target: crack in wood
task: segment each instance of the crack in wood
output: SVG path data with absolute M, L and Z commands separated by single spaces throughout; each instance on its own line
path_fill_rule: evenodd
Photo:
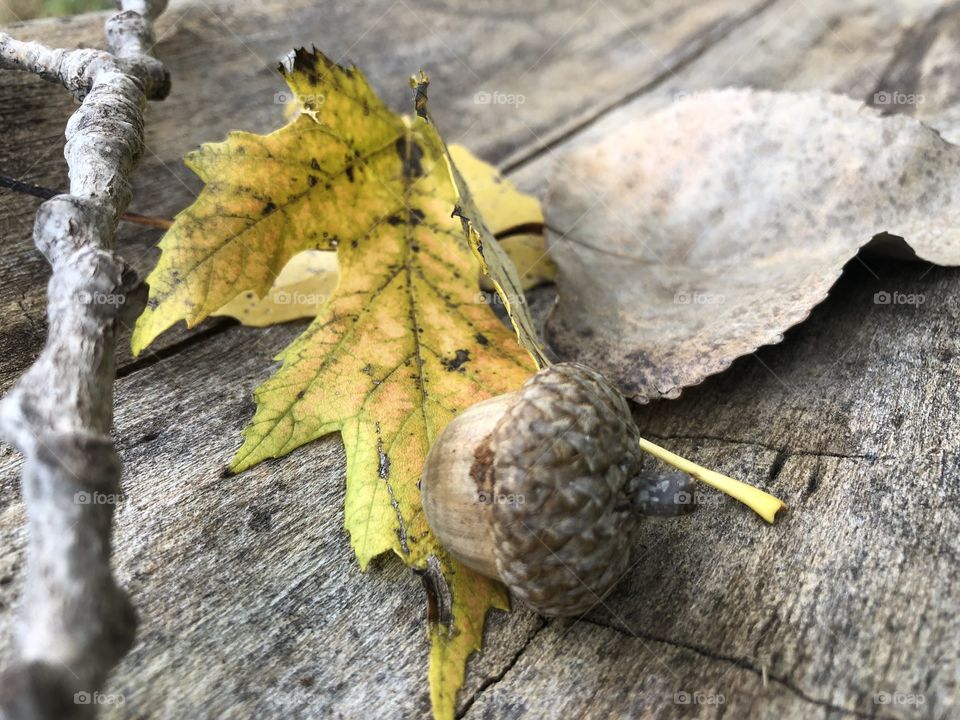
M 663 435 L 647 431 L 642 431 L 641 435 L 661 441 L 682 440 L 697 442 L 701 441 L 716 442 L 762 448 L 777 453 L 777 457 L 774 461 L 771 472 L 779 461 L 780 466 L 777 470 L 776 475 L 781 471 L 786 461 L 792 457 L 822 457 L 851 460 L 865 460 L 873 462 L 894 461 L 896 457 L 888 455 L 847 453 L 825 450 L 791 449 L 752 440 L 744 440 L 704 434 L 678 435 Z
M 116 375 L 117 379 L 125 378 L 155 365 L 181 352 L 189 349 L 209 339 L 220 335 L 239 324 L 235 321 L 219 318 L 213 318 L 210 327 L 189 334 L 182 340 L 157 350 L 145 349 L 142 356 L 119 366 Z
M 624 629 L 589 618 L 581 618 L 576 622 L 581 622 L 610 630 L 621 635 L 638 638 L 644 641 L 660 643 L 690 652 L 713 661 L 730 663 L 742 669 L 747 670 L 768 681 L 774 682 L 782 686 L 792 694 L 806 702 L 837 713 L 872 720 L 897 720 L 892 717 L 842 707 L 812 696 L 787 678 L 771 674 L 765 667 L 757 667 L 745 659 L 716 652 L 707 648 L 642 632 L 638 632 L 628 628 Z
M 627 105 L 660 85 L 697 60 L 732 32 L 760 15 L 782 0 L 765 0 L 743 13 L 721 19 L 697 32 L 675 51 L 662 59 L 660 63 L 664 70 L 645 83 L 620 95 L 614 100 L 600 107 L 593 113 L 571 124 L 552 137 L 540 137 L 524 151 L 518 151 L 504 163 L 501 170 L 504 175 L 514 172 L 537 159 L 552 152 L 558 146 L 586 130 L 614 111 Z
M 477 699 L 489 689 L 499 683 L 510 672 L 533 641 L 549 624 L 544 618 L 539 617 L 537 626 L 528 636 L 520 648 L 513 655 L 501 671 L 483 681 L 476 690 L 455 715 L 456 720 L 461 720 L 469 711 Z

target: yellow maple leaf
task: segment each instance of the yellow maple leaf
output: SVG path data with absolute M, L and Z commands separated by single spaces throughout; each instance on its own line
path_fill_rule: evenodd
M 212 314 L 233 317 L 246 325 L 259 327 L 306 317 L 313 317 L 336 285 L 339 269 L 335 252 L 308 250 L 299 253 L 289 260 L 267 294 L 261 298 L 252 290 L 242 293 Z M 494 167 L 476 157 L 463 145 L 451 145 L 449 149 L 451 158 L 473 194 L 478 209 L 495 236 L 516 228 L 543 226 L 544 221 L 539 201 L 532 196 L 522 193 Z M 548 255 L 542 231 L 516 233 L 499 241 L 518 272 L 522 289 L 526 290 L 556 278 L 556 267 Z M 495 290 L 494 286 L 485 275 L 481 275 L 481 287 L 486 291 Z
M 286 75 L 290 88 L 307 110 L 285 127 L 265 136 L 242 132 L 231 132 L 225 142 L 207 145 L 186 157 L 185 162 L 206 184 L 196 201 L 179 215 L 160 244 L 163 255 L 149 279 L 150 297 L 133 333 L 133 352 L 139 352 L 166 329 L 182 319 L 191 327 L 248 289 L 263 297 L 292 255 L 307 249 L 333 250 L 342 242 L 357 239 L 373 226 L 406 210 L 390 182 L 409 130 L 407 121 L 390 111 L 373 92 L 362 73 L 353 68 L 342 69 L 323 56 L 298 51 L 294 70 Z M 355 191 L 357 181 L 365 187 L 363 194 Z M 322 108 L 323 124 L 313 117 Z
M 536 367 L 477 292 L 478 263 L 453 212 L 460 196 L 435 129 L 421 117 L 398 117 L 382 106 L 359 69 L 339 67 L 320 54 L 300 50 L 284 75 L 305 111 L 284 128 L 266 136 L 232 133 L 226 142 L 204 147 L 189 160 L 207 185 L 195 203 L 181 214 L 161 244 L 162 259 L 149 279 L 152 297 L 134 332 L 133 347 L 139 349 L 180 319 L 193 325 L 247 289 L 263 296 L 288 260 L 303 249 L 337 249 L 340 282 L 309 327 L 277 357 L 283 366 L 256 391 L 257 410 L 231 466 L 236 473 L 332 432 L 340 432 L 347 454 L 345 523 L 362 569 L 378 554 L 391 550 L 409 565 L 442 578 L 442 594 L 450 601 L 431 625 L 431 697 L 437 718 L 452 718 L 468 655 L 480 647 L 485 616 L 489 608 L 508 608 L 504 587 L 456 563 L 433 538 L 422 512 L 418 483 L 430 443 L 456 414 L 481 399 L 518 388 Z

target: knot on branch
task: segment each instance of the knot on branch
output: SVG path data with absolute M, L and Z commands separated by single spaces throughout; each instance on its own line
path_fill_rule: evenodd
M 57 479 L 60 484 L 44 489 L 62 491 L 72 504 L 80 506 L 88 504 L 74 496 L 79 492 L 103 493 L 112 494 L 117 492 L 122 468 L 110 435 L 82 430 L 60 431 L 45 427 L 39 427 L 40 437 L 35 451 L 30 459 L 35 476 L 42 480 Z M 112 513 L 115 503 L 104 504 L 104 509 Z M 109 533 L 109 525 L 98 527 L 98 531 Z
M 55 54 L 59 53 L 59 61 L 51 65 L 41 76 L 48 81 L 60 83 L 79 100 L 83 100 L 98 73 L 104 68 L 114 64 L 114 58 L 107 52 L 95 49 L 79 49 L 70 51 L 56 50 Z
M 112 252 L 90 246 L 82 246 L 67 253 L 61 260 L 69 272 L 55 273 L 48 285 L 48 313 L 51 329 L 62 326 L 76 316 L 75 325 L 114 329 L 115 320 L 126 322 L 132 313 L 134 318 L 145 304 L 144 289 L 136 273 L 118 256 Z
M 110 205 L 116 218 L 125 209 L 132 197 L 128 177 L 144 149 L 142 112 L 147 100 L 138 80 L 118 69 L 100 73 L 84 102 L 67 123 L 65 153 L 70 169 L 71 190 L 73 195 L 101 200 Z
M 168 0 L 126 0 L 124 3 L 119 0 L 114 0 L 115 6 L 119 9 L 127 9 L 135 12 L 142 16 L 152 20 L 157 18 L 166 8 L 168 4 Z
M 170 73 L 161 61 L 146 55 L 141 55 L 135 58 L 121 58 L 116 61 L 117 66 L 136 79 L 148 100 L 164 100 L 171 90 L 171 82 Z
M 140 82 L 143 91 L 148 99 L 164 99 L 170 91 L 170 75 L 164 65 L 149 54 L 155 42 L 151 20 L 132 10 L 126 10 L 109 18 L 106 23 L 106 29 L 108 46 L 117 60 L 117 65 Z
M 108 46 L 113 54 L 119 58 L 126 58 L 146 54 L 154 43 L 154 39 L 151 22 L 138 13 L 132 10 L 125 10 L 114 15 L 107 19 L 105 26 Z
M 119 290 L 123 295 L 125 300 L 118 316 L 119 322 L 126 326 L 132 326 L 144 309 L 148 298 L 148 285 L 140 280 L 139 276 L 135 270 L 129 266 L 121 258 L 117 258 L 123 265 Z
M 102 245 L 111 246 L 114 232 L 114 214 L 101 203 L 71 195 L 61 194 L 42 203 L 37 212 L 33 236 L 36 246 L 44 255 L 55 271 L 63 267 L 75 251 L 81 248 Z

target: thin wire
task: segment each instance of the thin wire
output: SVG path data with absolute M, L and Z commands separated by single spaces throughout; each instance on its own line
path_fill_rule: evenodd
M 36 185 L 0 174 L 0 187 L 9 189 L 15 192 L 47 200 L 64 193 L 56 190 Z M 154 228 L 167 229 L 172 225 L 173 221 L 167 218 L 148 216 L 129 212 L 121 215 L 120 220 Z

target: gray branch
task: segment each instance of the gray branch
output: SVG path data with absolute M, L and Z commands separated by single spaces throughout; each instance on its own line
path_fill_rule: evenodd
M 153 44 L 152 20 L 166 7 L 166 0 L 123 0 L 120 11 L 105 23 L 109 51 L 53 49 L 0 34 L 0 68 L 28 71 L 63 86 L 83 101 L 67 124 L 65 154 L 69 166 L 70 194 L 56 196 L 39 207 L 34 228 L 34 243 L 49 261 L 53 272 L 48 285 L 48 338 L 39 358 L 0 403 L 0 434 L 25 455 L 22 482 L 29 532 L 25 578 L 17 627 L 19 660 L 0 675 L 0 718 L 92 718 L 108 673 L 133 644 L 137 619 L 131 602 L 111 575 L 110 562 L 112 514 L 119 494 L 120 463 L 110 435 L 117 327 L 142 309 L 145 288 L 113 249 L 116 223 L 131 199 L 129 177 L 143 150 L 143 112 L 147 99 L 162 99 L 169 90 L 169 77 L 161 63 L 148 55 Z

